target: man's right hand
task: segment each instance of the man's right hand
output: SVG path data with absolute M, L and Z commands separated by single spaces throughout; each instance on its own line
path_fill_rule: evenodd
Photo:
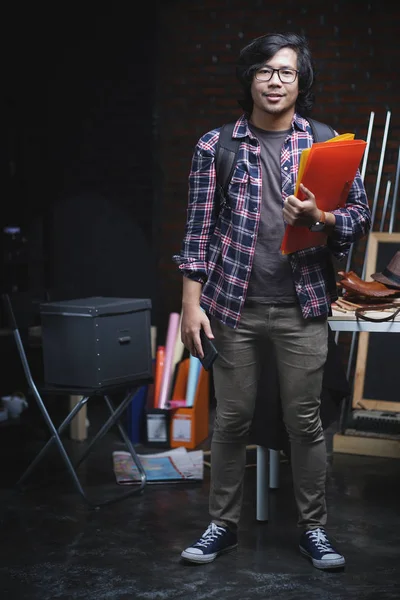
M 184 345 L 192 355 L 203 359 L 204 355 L 200 339 L 200 330 L 204 329 L 205 334 L 212 339 L 214 338 L 211 328 L 209 319 L 201 308 L 199 304 L 184 304 L 182 311 L 181 334 L 181 339 Z

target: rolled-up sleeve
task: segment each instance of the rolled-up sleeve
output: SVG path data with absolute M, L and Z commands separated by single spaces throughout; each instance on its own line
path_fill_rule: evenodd
M 188 181 L 188 204 L 186 226 L 180 252 L 172 257 L 182 274 L 190 279 L 205 283 L 208 275 L 208 252 L 210 239 L 215 226 L 215 216 L 214 201 L 216 185 L 215 158 L 215 145 L 218 138 L 213 131 L 199 139 L 194 151 Z
M 328 246 L 336 258 L 340 260 L 345 258 L 352 244 L 364 236 L 369 232 L 371 225 L 371 214 L 364 186 L 358 170 L 349 193 L 345 206 L 342 208 L 332 211 L 336 218 L 336 223 L 334 229 L 328 238 Z

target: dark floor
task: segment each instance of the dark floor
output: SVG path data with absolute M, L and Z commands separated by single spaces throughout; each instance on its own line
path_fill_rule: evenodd
M 270 522 L 258 523 L 255 518 L 256 479 L 253 453 L 249 452 L 244 503 L 238 550 L 204 566 L 191 566 L 180 562 L 180 551 L 198 537 L 208 523 L 207 509 L 209 482 L 208 467 L 203 483 L 147 485 L 143 494 L 96 511 L 84 505 L 64 474 L 57 456 L 51 461 L 46 473 L 37 473 L 36 482 L 59 476 L 63 482 L 22 493 L 13 488 L 18 475 L 40 446 L 44 432 L 38 426 L 20 430 L 16 427 L 0 430 L 1 473 L 0 491 L 1 515 L 0 548 L 0 600 L 49 600 L 59 599 L 134 600 L 242 600 L 271 599 L 298 600 L 364 599 L 379 600 L 400 598 L 400 462 L 396 460 L 334 454 L 328 482 L 328 499 L 330 511 L 329 531 L 347 559 L 346 569 L 337 573 L 317 571 L 297 550 L 298 536 L 289 464 L 282 462 L 279 489 L 270 493 Z M 108 494 L 118 491 L 111 468 L 111 451 L 122 447 L 115 433 L 111 432 L 80 475 L 93 494 Z M 83 444 L 71 443 L 73 453 L 82 449 Z

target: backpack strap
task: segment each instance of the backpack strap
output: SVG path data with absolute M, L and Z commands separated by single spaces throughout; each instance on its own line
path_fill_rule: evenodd
M 323 142 L 335 136 L 336 134 L 333 128 L 326 124 L 307 117 L 307 121 L 308 121 L 312 130 L 313 136 L 315 142 Z
M 226 204 L 227 191 L 237 160 L 237 156 L 242 139 L 240 138 L 233 138 L 232 136 L 235 125 L 235 123 L 229 123 L 222 126 L 216 148 L 215 164 L 218 190 L 221 201 L 221 204 Z

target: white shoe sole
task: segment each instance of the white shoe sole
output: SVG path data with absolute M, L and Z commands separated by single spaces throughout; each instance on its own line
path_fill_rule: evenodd
M 218 552 L 211 554 L 205 555 L 192 553 L 185 550 L 181 553 L 181 558 L 189 562 L 198 563 L 200 564 L 207 563 L 214 561 L 218 556 L 224 553 L 229 552 L 237 548 L 238 544 L 233 545 L 228 547 Z
M 313 559 L 311 555 L 301 546 L 299 546 L 300 552 L 305 556 L 310 559 L 314 567 L 324 570 L 325 569 L 331 569 L 340 568 L 345 566 L 345 558 L 343 557 L 337 559 L 329 560 L 323 560 Z

